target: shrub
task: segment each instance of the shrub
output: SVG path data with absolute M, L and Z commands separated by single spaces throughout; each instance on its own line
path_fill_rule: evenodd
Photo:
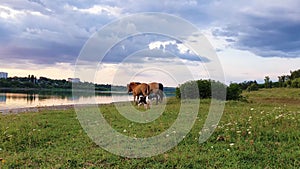
M 248 92 L 253 91 L 258 91 L 259 89 L 259 87 L 257 83 L 252 83 L 251 85 L 247 87 L 247 90 Z
M 220 82 L 211 80 L 199 80 L 195 81 L 189 81 L 183 84 L 176 88 L 176 97 L 179 98 L 188 99 L 205 98 L 209 98 L 213 97 L 213 98 L 221 100 L 225 100 L 225 95 L 226 89 L 227 87 L 227 91 L 226 98 L 228 100 L 237 100 L 241 98 L 241 95 L 242 91 L 239 85 L 237 84 L 232 84 L 228 87 L 224 84 Z M 214 92 L 212 97 L 212 88 Z
M 300 88 L 300 78 L 297 78 L 291 81 L 291 87 L 296 88 Z
M 180 85 L 178 89 L 179 89 L 178 93 L 175 94 L 178 94 L 179 92 L 179 98 L 188 99 L 186 98 L 192 99 L 199 98 L 199 91 L 197 86 L 197 82 L 195 81 L 189 81 L 185 83 L 181 85 Z
M 230 87 L 227 87 L 227 95 L 226 99 L 229 100 L 238 100 L 242 98 L 241 93 L 242 93 L 242 89 L 240 87 L 237 83 L 232 83 L 228 86 Z

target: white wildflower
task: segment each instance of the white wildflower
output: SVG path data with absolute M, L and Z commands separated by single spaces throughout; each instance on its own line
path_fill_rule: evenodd
M 284 114 L 279 114 L 281 115 L 275 116 L 275 119 L 277 119 L 284 116 L 282 115 Z
M 230 122 L 225 125 L 232 125 L 232 123 Z

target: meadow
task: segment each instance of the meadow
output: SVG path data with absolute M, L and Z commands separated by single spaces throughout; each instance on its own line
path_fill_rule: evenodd
M 0 115 L 0 168 L 300 168 L 300 89 L 274 88 L 250 92 L 244 92 L 243 95 L 247 101 L 227 101 L 222 118 L 213 134 L 206 142 L 199 144 L 198 140 L 201 129 L 205 121 L 210 104 L 210 99 L 200 100 L 200 108 L 194 126 L 177 146 L 162 154 L 146 158 L 128 158 L 115 155 L 102 149 L 90 139 L 82 128 L 73 109 L 65 110 L 47 110 L 36 113 L 27 113 Z M 175 98 L 170 98 L 162 115 L 152 122 L 143 124 L 130 121 L 119 114 L 114 104 L 100 105 L 100 109 L 108 123 L 119 132 L 132 137 L 148 137 L 159 134 L 169 128 L 176 119 L 181 102 Z

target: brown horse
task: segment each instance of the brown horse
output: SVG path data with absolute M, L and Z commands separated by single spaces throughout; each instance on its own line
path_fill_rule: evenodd
M 127 85 L 128 93 L 131 92 L 133 93 L 134 98 L 134 102 L 136 102 L 136 97 L 137 99 L 138 100 L 140 95 L 142 95 L 144 97 L 148 96 L 150 93 L 150 86 L 148 84 L 144 83 L 134 82 L 129 82 L 131 83 Z
M 158 104 L 158 101 L 161 102 L 163 101 L 163 85 L 161 83 L 153 82 L 148 84 L 150 87 L 150 94 L 153 94 L 156 99 L 156 104 Z M 159 96 L 159 100 L 158 98 Z

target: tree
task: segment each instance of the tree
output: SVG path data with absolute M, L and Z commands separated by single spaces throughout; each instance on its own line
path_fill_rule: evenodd
M 278 79 L 279 87 L 284 87 L 285 79 L 286 81 L 286 76 L 284 75 L 280 76 L 278 76 Z
M 34 75 L 31 75 L 30 78 L 31 83 L 34 83 L 34 85 L 36 81 L 36 77 L 34 77 Z
M 196 80 L 199 92 L 200 98 L 210 98 L 211 96 L 211 81 L 209 80 L 197 80 L 197 82 Z
M 177 87 L 176 86 L 175 93 L 176 98 L 181 98 L 180 89 L 181 88 Z
M 227 87 L 227 100 L 237 100 L 241 98 L 241 95 L 242 91 L 239 85 L 237 84 L 232 84 L 228 87 L 224 84 L 220 82 L 211 80 L 199 80 L 195 81 L 188 81 L 176 88 L 176 97 L 186 99 L 211 98 L 223 100 L 225 96 L 226 89 Z M 214 91 L 214 96 L 212 96 L 212 88 Z
M 297 79 L 293 79 L 291 82 L 291 87 L 296 88 L 300 88 L 300 78 L 295 78 Z
M 259 87 L 257 83 L 252 83 L 251 85 L 247 87 L 247 90 L 248 92 L 253 91 L 258 91 L 259 89 Z
M 194 99 L 199 98 L 199 91 L 197 91 L 198 89 L 197 82 L 195 81 L 189 81 L 179 86 L 179 92 L 175 93 L 180 95 L 176 96 L 177 97 L 185 99 Z
M 242 92 L 242 90 L 240 86 L 238 85 L 240 84 L 235 83 L 231 83 L 227 88 L 227 95 L 226 99 L 229 100 L 238 100 L 242 98 L 241 94 Z
M 300 69 L 295 71 L 290 71 L 291 75 L 290 74 L 290 79 L 293 80 L 297 78 L 300 78 Z
M 272 86 L 272 81 L 270 81 L 270 77 L 269 76 L 265 76 L 265 80 L 264 78 L 265 84 L 264 82 L 265 88 L 271 88 Z

